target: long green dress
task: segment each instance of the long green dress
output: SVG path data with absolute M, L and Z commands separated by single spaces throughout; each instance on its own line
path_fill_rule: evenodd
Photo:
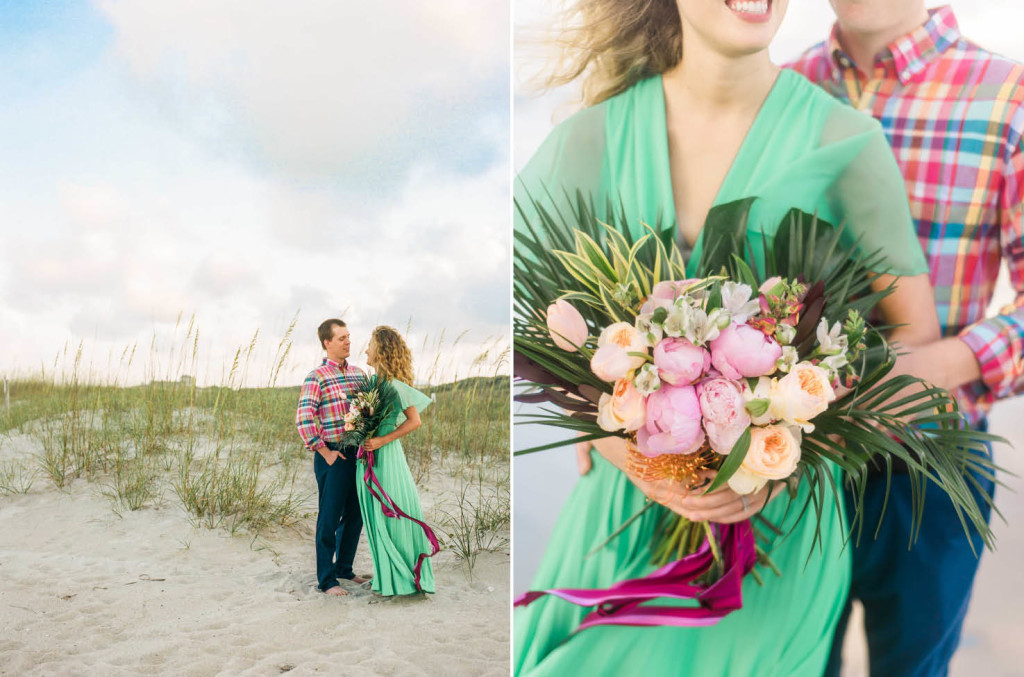
M 762 588 L 748 575 L 743 584 L 743 607 L 712 626 L 698 628 L 599 626 L 573 633 L 589 609 L 549 596 L 514 612 L 514 670 L 518 675 L 822 675 L 831 645 L 833 632 L 846 598 L 850 577 L 849 550 L 844 550 L 845 516 L 833 502 L 823 513 L 821 546 L 813 549 L 814 515 L 796 518 L 807 492 L 806 484 L 787 515 L 788 498 L 777 499 L 764 510 L 765 516 L 791 534 L 767 546 L 783 577 L 764 571 Z M 868 117 L 842 105 L 795 73 L 783 70 L 765 100 L 718 193 L 715 205 L 755 195 L 748 236 L 756 241 L 793 206 L 846 226 L 868 252 L 885 246 L 890 272 L 907 275 L 926 272 L 925 262 L 913 230 L 902 179 L 879 125 Z M 637 235 L 643 223 L 675 224 L 662 78 L 646 79 L 611 99 L 577 113 L 556 128 L 521 173 L 515 187 L 517 198 L 546 196 L 557 207 L 564 207 L 565 190 L 593 195 L 599 208 L 609 199 L 626 213 Z M 530 589 L 604 588 L 620 580 L 647 575 L 656 568 L 649 561 L 650 544 L 663 508 L 651 509 L 596 554 L 584 557 L 645 505 L 645 496 L 617 469 L 596 454 L 593 470 L 577 482 L 560 515 Z M 517 501 L 529 502 L 529 487 L 516 485 Z M 699 256 L 699 241 L 690 261 Z
M 365 481 L 366 463 L 363 458 L 357 462 L 357 492 L 364 522 L 364 528 L 373 561 L 372 590 L 384 596 L 402 595 L 416 593 L 413 570 L 420 553 L 431 553 L 431 546 L 421 527 L 410 520 L 385 516 L 379 503 L 370 493 Z M 385 491 L 405 513 L 420 520 L 424 517 L 415 484 L 407 463 L 400 439 L 395 440 L 376 450 L 374 472 Z M 406 421 L 404 410 L 414 406 L 420 413 L 432 402 L 428 396 L 397 380 L 392 380 L 398 400 L 394 413 L 383 422 L 377 432 L 378 436 L 386 435 Z M 430 559 L 425 559 L 422 564 L 420 584 L 423 592 L 435 593 L 434 580 Z

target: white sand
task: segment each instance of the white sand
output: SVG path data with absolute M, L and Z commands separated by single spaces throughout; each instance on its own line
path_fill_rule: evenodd
M 149 508 L 117 517 L 96 485 L 77 480 L 68 492 L 57 492 L 40 478 L 29 495 L 0 496 L 0 675 L 119 675 L 142 674 L 213 675 L 345 674 L 352 675 L 508 675 L 509 554 L 480 553 L 471 583 L 464 567 L 449 551 L 434 557 L 438 593 L 425 600 L 384 599 L 349 583 L 350 597 L 332 598 L 315 591 L 312 519 L 297 530 L 280 531 L 251 544 L 247 536 L 230 537 L 225 531 L 193 528 L 169 489 L 162 508 Z M 436 476 L 421 494 L 427 514 L 454 481 Z M 357 573 L 372 570 L 365 537 L 356 558 Z M 25 450 L 8 441 L 0 456 Z M 308 483 L 315 490 L 310 467 Z

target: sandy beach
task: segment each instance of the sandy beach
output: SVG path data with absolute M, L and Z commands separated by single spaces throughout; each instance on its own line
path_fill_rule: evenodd
M 219 529 L 194 528 L 171 491 L 157 506 L 116 516 L 98 484 L 77 480 L 64 492 L 39 477 L 28 494 L 0 497 L 0 675 L 129 675 L 140 674 L 219 675 L 337 674 L 356 675 L 508 675 L 509 550 L 479 553 L 471 581 L 465 565 L 447 550 L 434 557 L 438 593 L 426 599 L 385 599 L 355 585 L 347 585 L 350 597 L 330 598 L 315 590 L 312 517 L 305 517 L 297 527 L 265 532 L 256 540 Z M 455 479 L 438 471 L 420 490 L 426 516 L 430 520 L 455 488 Z M 0 446 L 0 455 L 32 452 L 30 440 L 16 436 Z M 364 536 L 356 561 L 356 572 L 370 572 L 372 567 Z M 315 510 L 315 487 L 311 468 L 306 479 L 314 496 L 306 503 Z

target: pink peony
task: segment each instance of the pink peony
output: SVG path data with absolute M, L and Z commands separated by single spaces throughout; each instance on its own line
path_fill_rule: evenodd
M 776 370 L 776 362 L 782 354 L 782 348 L 777 342 L 757 329 L 744 324 L 734 324 L 721 331 L 720 335 L 710 343 L 712 365 L 726 378 L 736 380 L 742 377 L 756 377 L 773 374 Z
M 559 299 L 548 307 L 546 319 L 550 335 L 556 346 L 566 351 L 574 352 L 585 343 L 588 337 L 588 330 L 585 320 L 576 308 L 563 299 Z
M 701 424 L 701 412 L 695 389 L 691 386 L 674 386 L 664 385 L 649 397 L 646 404 L 646 424 L 637 431 L 637 445 L 640 452 L 649 457 L 665 454 L 688 454 L 698 451 L 706 439 Z
M 735 382 L 722 378 L 713 378 L 701 382 L 697 387 L 698 396 L 705 428 L 710 446 L 717 452 L 724 455 L 730 452 L 738 439 L 751 423 L 751 419 L 745 407 L 745 399 L 742 392 Z
M 686 339 L 669 337 L 662 340 L 655 346 L 653 353 L 654 364 L 657 366 L 660 379 L 665 383 L 678 386 L 688 385 L 699 379 L 710 366 L 710 354 L 703 348 L 696 346 Z
M 678 281 L 664 281 L 657 283 L 641 308 L 640 313 L 642 314 L 651 313 L 659 307 L 668 307 L 672 305 L 673 301 L 687 289 L 703 281 L 695 278 Z

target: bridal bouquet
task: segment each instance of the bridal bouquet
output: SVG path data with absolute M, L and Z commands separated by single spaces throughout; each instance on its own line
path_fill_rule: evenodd
M 395 396 L 393 387 L 388 379 L 377 374 L 362 378 L 348 399 L 349 405 L 344 417 L 344 431 L 342 437 L 342 444 L 361 447 L 367 438 L 373 437 L 383 421 L 391 414 Z
M 990 436 L 965 429 L 952 396 L 909 375 L 884 379 L 894 365 L 897 351 L 865 317 L 893 288 L 871 291 L 871 271 L 885 267 L 882 254 L 864 254 L 844 239 L 842 229 L 794 209 L 755 252 L 746 232 L 750 199 L 713 208 L 702 232 L 703 253 L 690 275 L 670 232 L 653 228 L 634 241 L 622 223 L 601 223 L 581 197 L 568 217 L 531 204 L 536 219 L 515 235 L 515 376 L 534 388 L 516 399 L 558 405 L 530 419 L 576 432 L 577 438 L 516 453 L 529 453 L 576 441 L 615 436 L 626 438 L 628 473 L 644 481 L 672 480 L 694 490 L 713 490 L 726 483 L 739 495 L 753 494 L 769 483 L 785 483 L 793 500 L 802 481 L 810 485 L 797 515 L 811 507 L 818 520 L 842 498 L 829 464 L 840 466 L 857 497 L 864 491 L 869 464 L 902 461 L 917 486 L 915 519 L 920 520 L 924 483 L 931 480 L 951 497 L 965 530 L 976 529 L 990 546 L 991 532 L 969 489 L 974 473 L 991 474 L 994 468 L 980 452 Z M 623 581 L 608 590 L 561 590 L 526 593 L 516 604 L 527 604 L 544 594 L 555 594 L 579 604 L 599 607 L 580 627 L 604 623 L 705 623 L 740 607 L 739 581 L 759 563 L 775 568 L 758 542 L 761 527 L 777 532 L 779 528 L 761 517 L 734 525 L 695 523 L 668 512 L 652 545 L 652 561 L 662 567 L 641 581 Z M 639 606 L 641 602 L 672 596 L 699 599 L 700 608 Z M 714 479 L 704 488 L 707 471 L 715 471 Z

